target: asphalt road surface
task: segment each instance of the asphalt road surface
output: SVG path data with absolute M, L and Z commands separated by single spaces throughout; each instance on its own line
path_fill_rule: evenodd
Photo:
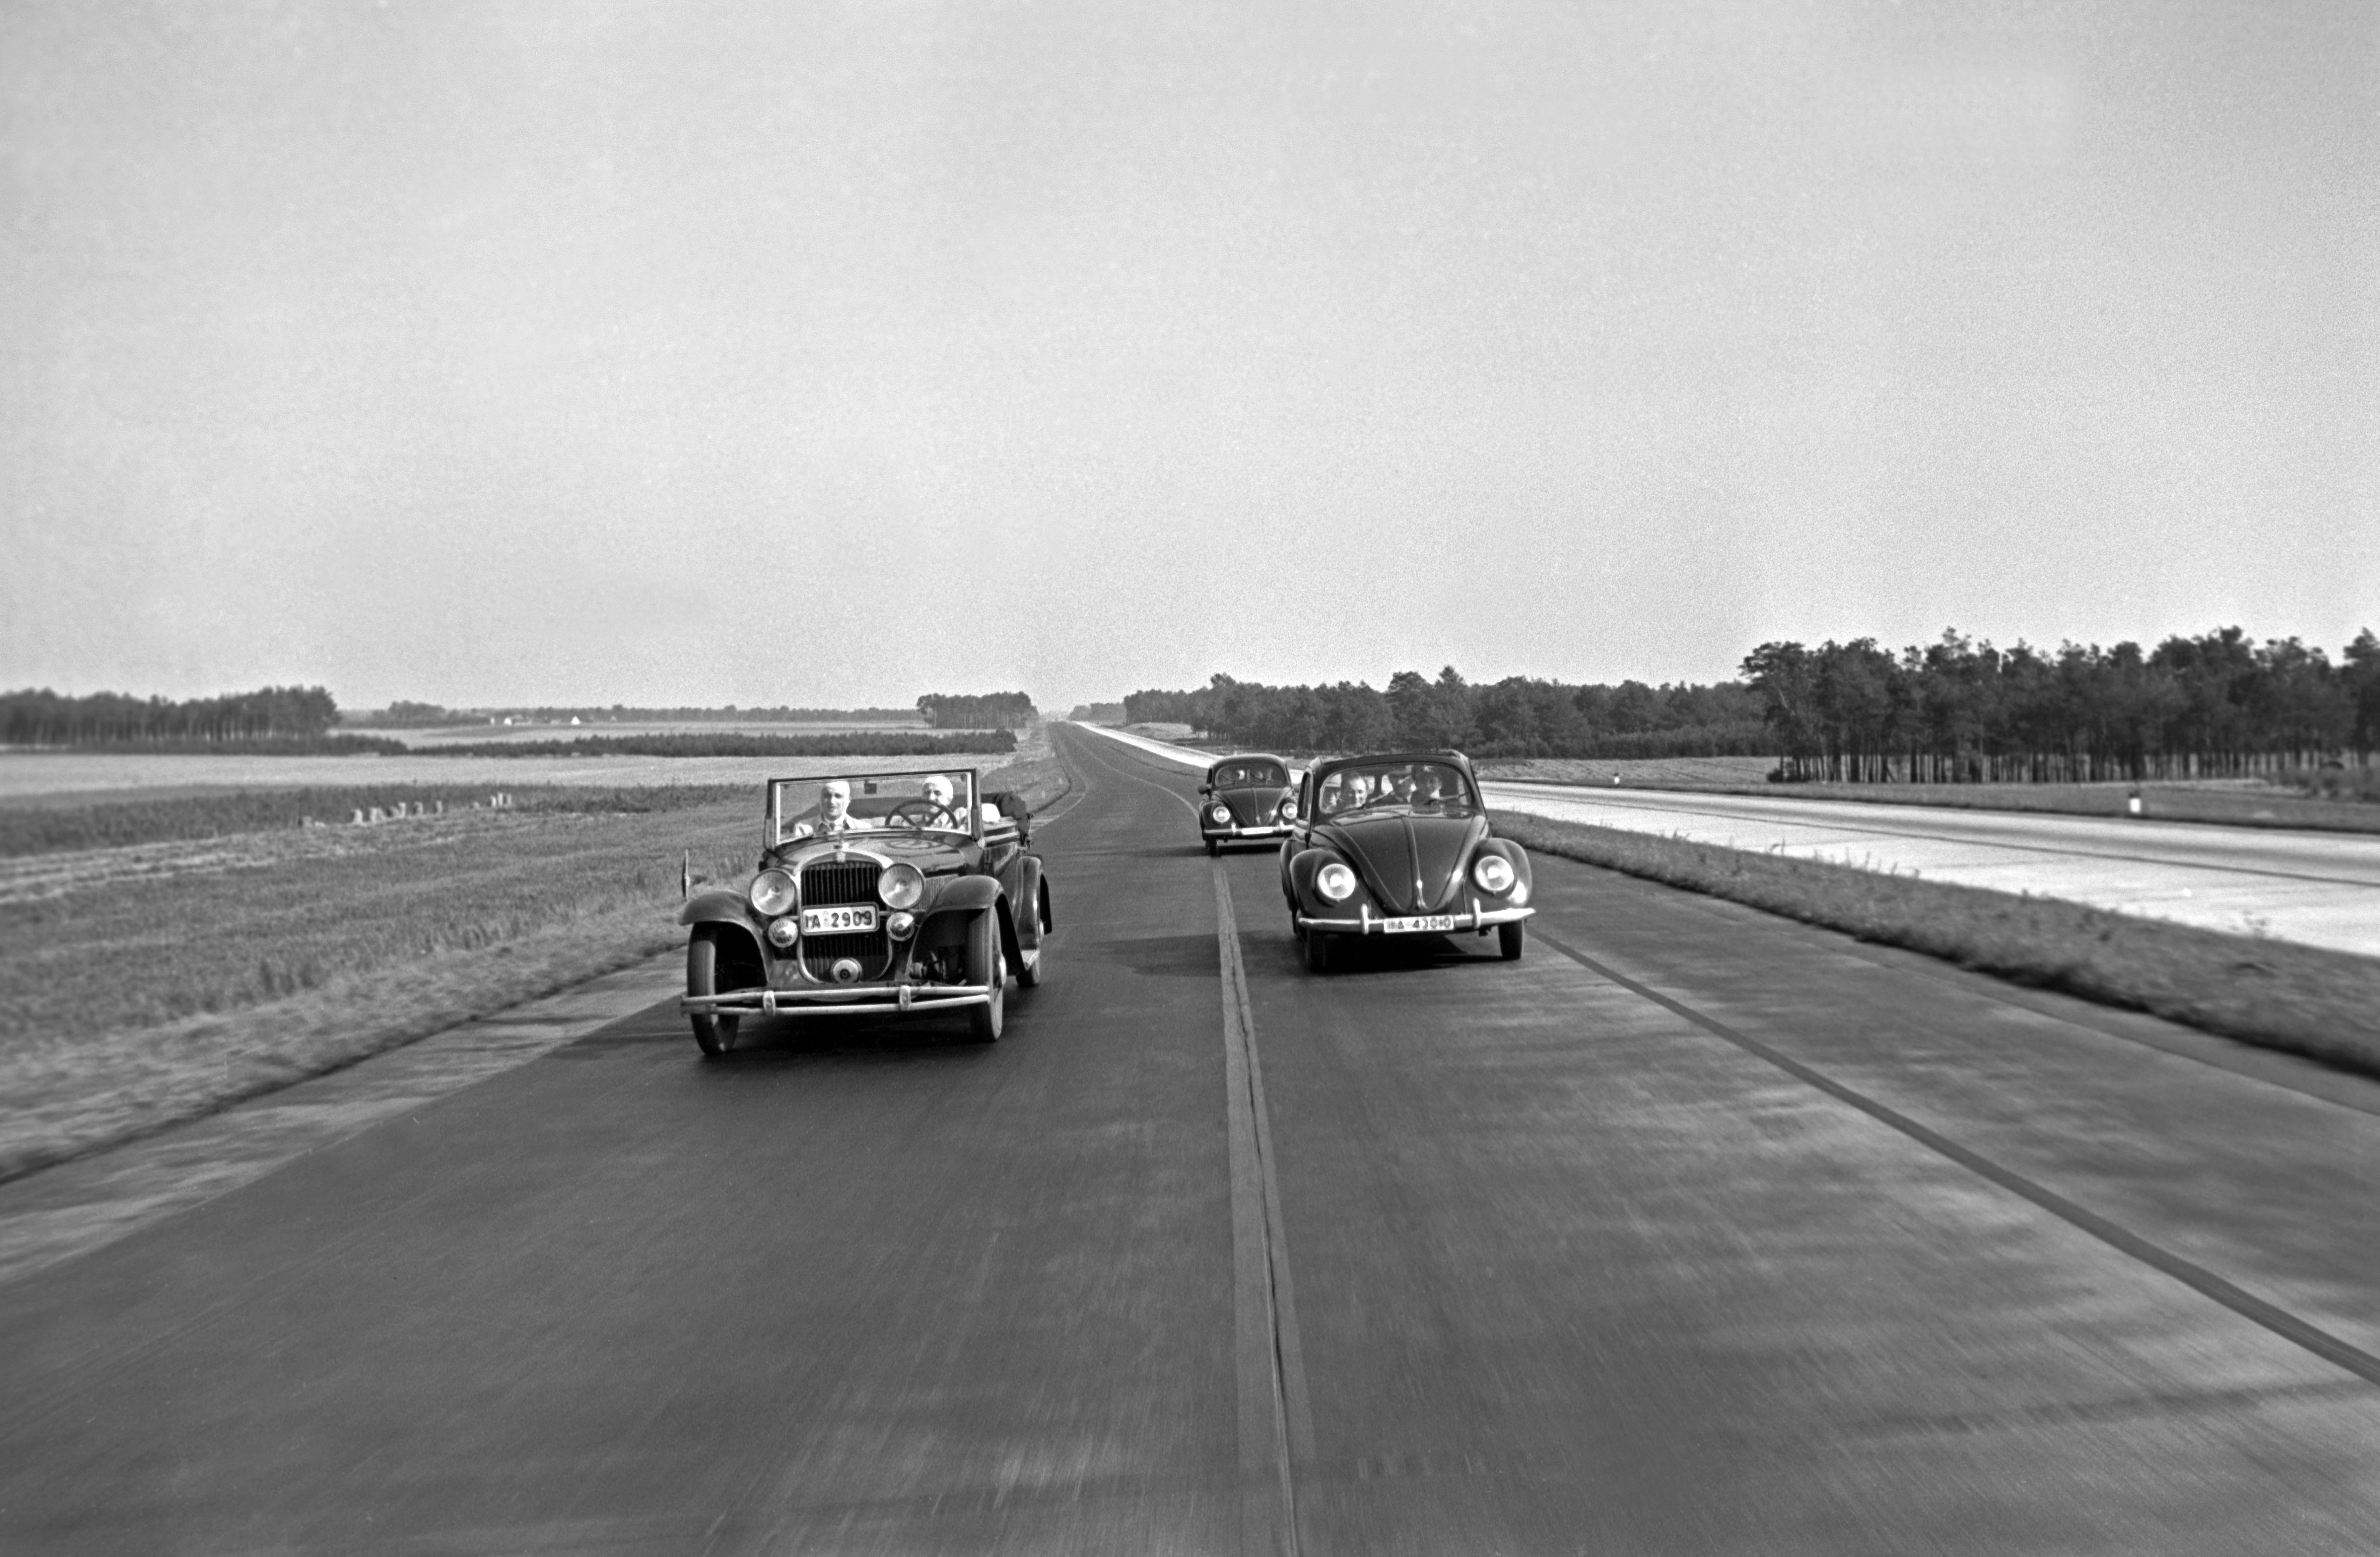
M 662 989 L 652 1008 L 391 1118 L 108 1245 L 0 1285 L 0 1551 L 65 1552 L 2080 1553 L 2370 1552 L 2380 1534 L 2380 1088 L 1555 859 L 1540 863 L 1538 935 L 1516 965 L 1463 938 L 1373 948 L 1346 972 L 1310 978 L 1294 957 L 1269 851 L 1206 858 L 1180 767 L 1062 729 L 1078 787 L 1038 835 L 1056 895 L 1048 984 L 1012 1002 L 1007 1037 L 978 1049 L 954 1022 L 765 1028 L 725 1063 L 703 1064 Z
M 1694 842 L 1791 855 L 1961 885 L 2052 897 L 2228 933 L 2270 936 L 2364 955 L 2380 955 L 2380 836 L 1815 799 L 1789 792 L 1757 796 L 1491 780 L 1482 785 L 1490 806 L 1580 823 L 1677 837 Z M 1215 754 L 1100 727 L 1101 737 L 1202 768 Z

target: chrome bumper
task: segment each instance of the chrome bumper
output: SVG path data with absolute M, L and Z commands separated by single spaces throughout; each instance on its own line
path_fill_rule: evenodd
M 1288 837 L 1293 829 L 1289 824 L 1218 827 L 1209 823 L 1201 823 L 1202 838 L 1222 841 L 1279 839 Z
M 741 989 L 703 996 L 681 996 L 678 1008 L 683 1014 L 717 1013 L 774 1015 L 797 1008 L 807 1014 L 856 1014 L 953 1009 L 990 1004 L 993 996 L 991 986 L 901 984 L 786 989 Z
M 1368 905 L 1359 905 L 1359 918 L 1321 918 L 1293 912 L 1293 923 L 1298 929 L 1366 935 L 1384 934 L 1382 917 L 1371 914 Z M 1535 914 L 1534 907 L 1484 908 L 1475 898 L 1468 911 L 1456 913 L 1456 932 L 1466 930 L 1484 933 L 1487 928 L 1527 919 Z M 1392 917 L 1426 917 L 1421 915 L 1398 915 Z

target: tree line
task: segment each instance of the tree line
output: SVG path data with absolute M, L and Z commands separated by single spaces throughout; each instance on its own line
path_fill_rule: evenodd
M 337 704 L 324 688 L 265 687 L 253 692 L 183 700 L 104 693 L 78 697 L 33 689 L 0 694 L 0 742 L 14 745 L 212 745 L 236 742 L 291 741 L 322 737 L 338 718 Z
M 2147 651 L 2135 643 L 2000 649 L 1949 631 L 1936 643 L 1891 653 L 1868 637 L 1811 648 L 1795 642 L 1765 643 L 1743 659 L 1742 670 L 1780 759 L 1779 777 L 1855 782 L 2131 781 L 2271 774 L 2351 754 L 2360 766 L 2380 748 L 2380 641 L 2366 628 L 2337 662 L 2294 637 L 2256 644 L 2236 626 L 2195 636 L 2172 636 Z
M 1005 692 L 977 695 L 925 694 L 917 699 L 917 709 L 928 726 L 941 729 L 974 728 L 1022 729 L 1031 725 L 1039 716 L 1030 696 L 1023 692 Z
M 1143 690 L 1125 696 L 1125 722 L 1183 723 L 1234 744 L 1293 754 L 1330 751 L 1458 748 L 1477 756 L 1653 757 L 1710 754 L 1763 755 L 1773 750 L 1756 694 L 1740 683 L 1648 685 L 1641 682 L 1577 685 L 1518 676 L 1475 686 L 1449 665 L 1434 680 L 1412 670 L 1394 673 L 1384 690 L 1364 683 L 1269 685 L 1216 674 L 1206 687 L 1184 691 Z

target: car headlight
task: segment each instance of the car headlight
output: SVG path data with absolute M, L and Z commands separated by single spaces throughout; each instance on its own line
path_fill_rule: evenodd
M 781 949 L 790 948 L 798 940 L 798 931 L 796 923 L 793 918 L 776 918 L 768 925 L 767 937 L 771 944 Z
M 1475 861 L 1472 873 L 1473 879 L 1481 889 L 1491 894 L 1503 895 L 1512 887 L 1516 878 L 1516 873 L 1509 861 L 1498 854 L 1483 854 Z
M 789 912 L 797 903 L 798 888 L 793 875 L 781 869 L 771 868 L 760 872 L 755 878 L 749 890 L 749 900 L 756 912 L 765 917 L 772 917 Z
M 1331 862 L 1322 866 L 1315 877 L 1315 888 L 1319 895 L 1334 903 L 1342 902 L 1352 896 L 1356 889 L 1357 882 L 1354 871 L 1343 863 Z
M 1283 795 L 1278 806 L 1279 815 L 1284 820 L 1293 819 L 1296 814 L 1296 799 L 1291 795 Z
M 1228 825 L 1232 819 L 1232 812 L 1226 804 L 1217 803 L 1209 808 L 1208 815 L 1211 820 L 1218 825 Z
M 894 910 L 907 910 L 915 908 L 923 896 L 924 882 L 921 873 L 915 867 L 906 863 L 896 863 L 886 867 L 880 875 L 878 886 L 880 898 L 888 908 Z

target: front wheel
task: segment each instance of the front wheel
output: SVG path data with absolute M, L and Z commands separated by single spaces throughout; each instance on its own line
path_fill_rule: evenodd
M 688 996 L 699 998 L 720 993 L 719 968 L 719 946 L 715 935 L 698 929 L 688 942 L 686 983 Z M 688 1014 L 693 1035 L 705 1057 L 718 1058 L 734 1049 L 741 1019 L 737 1014 L 697 1011 Z
M 1502 959 L 1506 960 L 1518 960 L 1523 957 L 1526 939 L 1525 921 L 1515 920 L 1498 926 L 1499 946 Z
M 1304 952 L 1305 968 L 1311 972 L 1319 973 L 1328 972 L 1331 959 L 1331 937 L 1319 930 L 1306 929 L 1304 937 Z
M 998 1041 L 1004 1028 L 1005 965 L 1001 955 L 998 926 L 994 912 L 988 911 L 979 914 L 967 946 L 966 974 L 968 984 L 990 986 L 990 1003 L 969 1008 L 970 1034 L 974 1042 L 985 1044 Z
M 1208 838 L 1205 841 L 1206 851 L 1211 857 L 1219 856 L 1220 851 L 1220 841 L 1212 838 Z

